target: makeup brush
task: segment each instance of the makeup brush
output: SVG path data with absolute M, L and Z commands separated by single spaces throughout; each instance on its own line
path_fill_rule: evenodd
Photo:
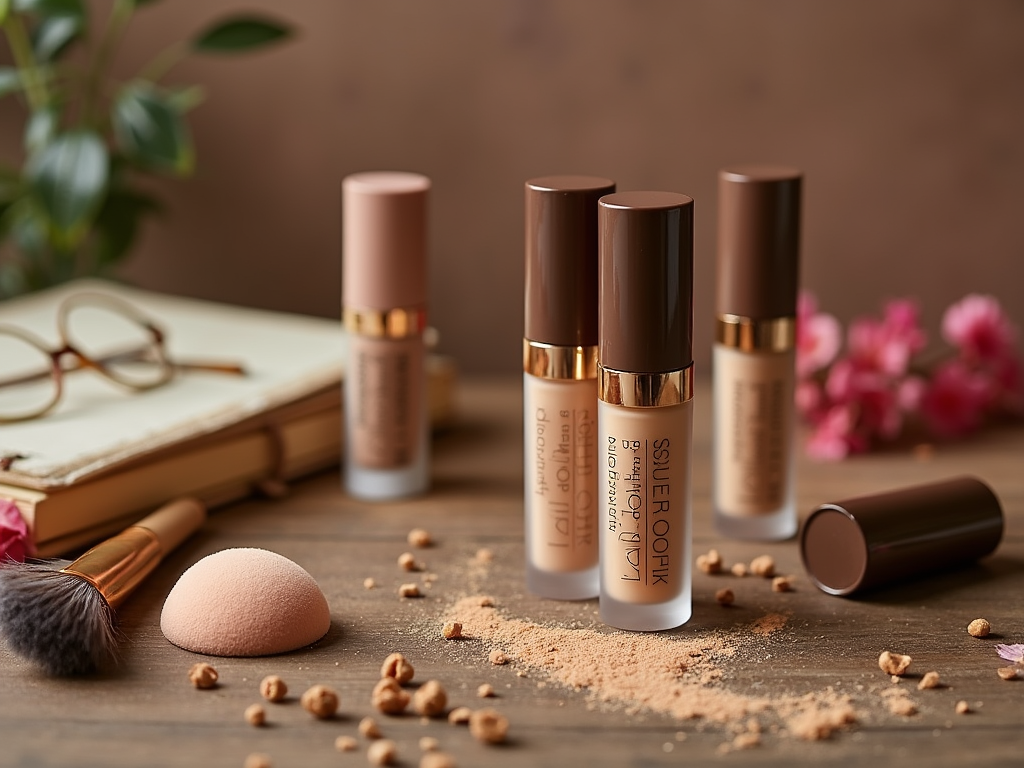
M 165 554 L 174 549 L 203 524 L 206 515 L 204 506 L 196 499 L 186 498 L 169 503 L 119 534 L 97 545 L 73 562 L 57 570 L 53 564 L 0 563 L 0 632 L 13 652 L 40 665 L 48 674 L 58 676 L 80 675 L 95 671 L 107 660 L 116 658 L 117 634 L 114 611 L 159 563 Z

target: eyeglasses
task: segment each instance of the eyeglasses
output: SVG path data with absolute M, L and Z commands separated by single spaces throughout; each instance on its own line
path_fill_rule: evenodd
M 0 324 L 0 423 L 11 423 L 40 417 L 54 408 L 62 396 L 64 375 L 81 369 L 91 369 L 120 385 L 134 391 L 150 390 L 167 383 L 180 371 L 205 371 L 244 375 L 245 369 L 235 363 L 170 361 L 166 352 L 164 331 L 135 307 L 116 296 L 90 292 L 71 295 L 59 306 L 57 321 L 62 347 L 53 349 L 31 332 L 11 325 Z

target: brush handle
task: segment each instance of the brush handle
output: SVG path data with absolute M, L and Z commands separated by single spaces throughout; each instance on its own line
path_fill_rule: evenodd
M 189 498 L 171 502 L 119 534 L 95 546 L 60 572 L 82 578 L 96 588 L 112 608 L 116 608 L 156 567 L 164 555 L 178 546 L 205 522 L 205 509 L 200 502 Z

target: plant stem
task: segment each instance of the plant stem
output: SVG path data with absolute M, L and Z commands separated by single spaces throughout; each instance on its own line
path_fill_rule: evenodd
M 139 73 L 139 78 L 149 80 L 156 83 L 176 64 L 188 53 L 187 45 L 183 42 L 178 42 L 166 48 L 150 61 Z
M 30 42 L 21 17 L 11 12 L 3 23 L 3 27 L 15 62 L 20 72 L 25 92 L 30 108 L 33 112 L 47 105 L 49 101 L 49 96 L 46 85 L 35 60 Z
M 134 4 L 132 0 L 116 0 L 96 53 L 95 58 L 88 74 L 82 110 L 82 122 L 88 126 L 97 126 L 100 120 L 99 110 L 102 88 L 113 53 L 134 12 Z

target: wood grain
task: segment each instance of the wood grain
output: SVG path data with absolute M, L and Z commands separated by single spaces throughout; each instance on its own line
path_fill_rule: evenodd
M 385 654 L 400 650 L 417 666 L 416 680 L 442 680 L 453 705 L 482 706 L 474 694 L 479 683 L 491 683 L 500 696 L 488 702 L 511 720 L 510 742 L 501 748 L 478 745 L 463 728 L 415 717 L 377 718 L 386 736 L 397 741 L 402 765 L 418 765 L 420 736 L 435 736 L 461 766 L 651 766 L 724 762 L 741 764 L 866 765 L 881 761 L 934 766 L 1019 765 L 1024 748 L 1021 713 L 1024 683 L 999 680 L 994 643 L 1024 641 L 1024 428 L 997 427 L 966 442 L 937 447 L 927 462 L 905 449 L 825 465 L 799 460 L 799 507 L 804 514 L 821 502 L 970 472 L 988 480 L 1003 502 L 1008 527 L 998 552 L 976 565 L 847 600 L 818 593 L 803 576 L 795 541 L 769 545 L 725 541 L 713 534 L 710 517 L 710 413 L 706 383 L 698 387 L 694 449 L 694 553 L 716 547 L 730 564 L 767 552 L 795 582 L 794 593 L 773 593 L 766 580 L 694 573 L 694 616 L 687 625 L 664 636 L 684 638 L 707 631 L 733 638 L 738 652 L 722 663 L 719 688 L 746 696 L 802 695 L 831 689 L 850 695 L 860 722 L 822 742 L 800 741 L 766 726 L 761 746 L 751 750 L 722 752 L 733 736 L 729 726 L 631 710 L 626 702 L 602 702 L 548 680 L 543 671 L 516 664 L 496 668 L 487 661 L 488 646 L 480 640 L 444 641 L 439 635 L 443 615 L 460 596 L 492 594 L 504 615 L 546 624 L 589 628 L 613 634 L 596 619 L 596 601 L 562 603 L 532 598 L 523 586 L 521 413 L 518 381 L 508 379 L 467 383 L 460 394 L 460 423 L 435 438 L 434 492 L 422 499 L 392 504 L 365 504 L 346 498 L 333 471 L 300 483 L 286 500 L 250 500 L 214 514 L 205 529 L 173 555 L 122 608 L 123 658 L 118 668 L 87 680 L 48 680 L 5 651 L 0 651 L 0 766 L 242 766 L 249 752 L 266 752 L 277 766 L 365 765 L 365 740 L 358 753 L 338 754 L 332 742 L 373 712 L 368 699 Z M 167 644 L 159 630 L 161 602 L 180 573 L 202 556 L 235 545 L 270 548 L 296 561 L 318 580 L 332 606 L 333 626 L 326 638 L 309 649 L 267 659 L 207 659 L 219 669 L 222 685 L 211 691 L 195 691 L 187 681 L 188 667 L 201 658 Z M 912 654 L 916 673 L 938 670 L 945 687 L 918 692 L 916 676 L 902 682 L 920 712 L 910 718 L 891 715 L 880 692 L 895 685 L 876 666 L 877 655 L 886 648 Z M 423 577 L 401 571 L 396 563 L 412 527 L 430 529 L 438 544 L 414 553 L 438 579 L 421 600 L 399 600 L 397 585 Z M 268 725 L 260 730 L 244 723 L 243 710 L 258 699 L 258 681 L 271 672 L 285 678 L 292 692 L 286 703 L 266 705 Z M 314 721 L 297 704 L 302 690 L 316 682 L 335 686 L 342 698 L 338 719 Z M 783 629 L 761 638 L 743 629 L 770 612 L 789 616 Z M 965 626 L 980 615 L 991 621 L 995 636 L 970 638 Z M 713 593 L 723 585 L 735 589 L 736 605 L 728 610 L 716 604 Z M 488 568 L 468 565 L 479 547 L 489 547 L 496 557 Z M 957 716 L 953 706 L 962 698 L 976 712 Z M 362 583 L 369 576 L 379 585 L 368 591 Z

